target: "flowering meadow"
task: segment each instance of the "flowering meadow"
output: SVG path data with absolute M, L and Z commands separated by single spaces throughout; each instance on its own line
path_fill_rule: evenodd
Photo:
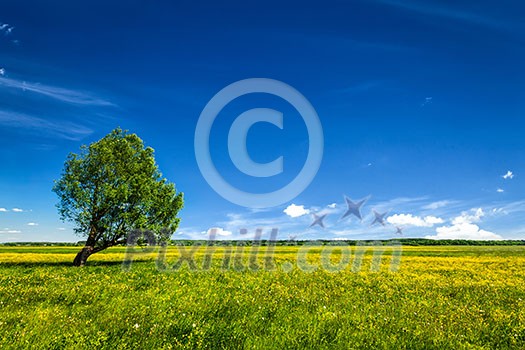
M 156 252 L 139 253 L 127 270 L 122 268 L 125 247 L 115 247 L 94 255 L 82 269 L 70 266 L 79 247 L 0 247 L 0 349 L 61 349 L 66 348 L 89 349 L 525 349 L 525 246 L 462 246 L 402 247 L 402 256 L 397 271 L 390 268 L 392 255 L 386 251 L 378 268 L 373 268 L 373 249 L 366 250 L 359 268 L 351 263 L 336 272 L 321 267 L 321 248 L 310 247 L 306 260 L 317 268 L 307 271 L 298 264 L 299 246 L 276 247 L 271 263 L 259 259 L 259 268 L 247 268 L 251 251 L 248 247 L 235 256 L 236 248 L 217 248 L 208 268 L 202 268 L 206 260 L 206 248 L 202 247 L 193 252 L 196 269 L 187 261 L 173 268 L 180 253 L 176 247 L 168 247 L 164 269 L 159 269 Z M 337 262 L 342 253 L 334 249 L 330 262 Z M 235 257 L 226 262 L 221 257 L 227 249 Z M 360 247 L 348 247 L 354 260 Z M 235 258 L 244 263 L 235 267 Z

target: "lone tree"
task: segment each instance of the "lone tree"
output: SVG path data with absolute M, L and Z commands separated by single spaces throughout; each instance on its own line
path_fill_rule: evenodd
M 79 154 L 70 153 L 65 163 L 61 179 L 55 182 L 53 190 L 59 197 L 60 201 L 57 205 L 62 221 L 74 221 L 76 234 L 87 237 L 85 245 L 75 258 L 73 265 L 82 266 L 87 262 L 88 257 L 109 247 L 125 243 L 129 234 L 136 229 L 152 230 L 160 239 L 166 239 L 166 232 L 173 233 L 181 220 L 176 216 L 183 205 L 183 194 L 176 191 L 175 185 L 162 177 L 154 158 L 154 149 L 145 147 L 143 141 L 135 134 L 131 134 L 118 128 L 100 140 L 88 146 L 83 145 Z

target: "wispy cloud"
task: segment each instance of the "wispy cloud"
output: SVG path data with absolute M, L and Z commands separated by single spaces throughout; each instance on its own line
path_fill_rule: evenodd
M 39 135 L 77 141 L 92 133 L 91 125 L 96 125 L 95 119 L 100 121 L 107 116 L 101 110 L 106 110 L 110 107 L 117 107 L 113 103 L 92 93 L 76 89 L 26 81 L 8 76 L 5 69 L 0 77 L 0 93 L 8 95 L 7 98 L 13 98 L 17 100 L 16 109 L 0 109 L 0 127 L 4 126 L 33 134 L 38 133 Z M 52 104 L 52 109 L 38 109 L 39 112 L 34 112 L 36 105 L 44 101 Z M 90 119 L 80 119 L 89 113 Z M 72 107 L 75 111 L 72 119 L 71 112 Z M 52 110 L 53 115 L 47 111 Z M 68 111 L 66 116 L 64 110 Z
M 492 210 L 494 214 L 499 214 L 506 215 L 518 213 L 525 213 L 525 200 L 521 201 L 517 201 L 508 203 L 505 203 L 496 208 Z
M 40 225 L 37 223 L 31 222 L 26 225 L 28 226 L 36 226 Z
M 427 210 L 434 210 L 449 206 L 450 205 L 456 203 L 455 201 L 445 200 L 440 200 L 442 201 L 437 201 L 423 206 L 422 209 Z
M 39 83 L 29 82 L 21 80 L 9 78 L 4 76 L 0 76 L 0 87 L 17 89 L 38 94 L 64 102 L 80 105 L 99 106 L 115 106 L 114 104 L 106 100 L 83 91 L 48 85 Z
M 509 179 L 513 179 L 514 177 L 514 176 L 513 172 L 509 170 L 506 174 L 501 177 L 506 180 Z
M 371 201 L 362 208 L 363 220 L 342 220 L 341 217 L 346 209 L 346 204 L 342 202 L 328 203 L 316 205 L 296 205 L 260 212 L 249 211 L 227 213 L 224 220 L 220 220 L 209 226 L 222 229 L 215 238 L 233 240 L 239 239 L 246 240 L 253 239 L 256 229 L 262 229 L 262 238 L 268 238 L 272 228 L 278 228 L 278 239 L 285 239 L 290 236 L 300 240 L 319 239 L 385 239 L 396 237 L 396 226 L 408 229 L 407 235 L 414 237 L 426 237 L 436 239 L 501 239 L 502 235 L 508 237 L 507 231 L 497 222 L 515 212 L 525 212 L 525 201 L 510 203 L 500 203 L 498 207 L 493 205 L 485 206 L 457 200 L 446 200 L 432 201 L 427 197 L 402 197 L 379 201 Z M 176 234 L 179 238 L 192 239 L 209 239 L 209 227 L 195 227 L 193 228 L 181 228 Z M 315 219 L 305 214 L 292 217 L 288 214 L 304 213 L 305 210 L 321 215 L 327 214 L 324 223 L 326 228 L 310 227 Z M 371 227 L 374 217 L 372 209 L 379 211 L 396 211 L 385 220 L 386 226 L 376 225 Z M 482 219 L 491 229 L 482 229 Z M 494 233 L 496 226 L 499 233 Z
M 22 232 L 19 230 L 15 230 L 7 228 L 6 228 L 2 230 L 0 230 L 0 234 L 17 234 Z
M 77 141 L 88 135 L 89 135 L 94 131 L 81 125 L 70 122 L 56 122 L 37 117 L 27 115 L 20 113 L 9 111 L 4 111 L 0 110 L 0 125 L 8 127 L 24 129 L 32 131 L 36 131 L 40 133 L 44 133 L 59 137 L 64 139 Z
M 10 35 L 13 31 L 15 28 L 15 27 L 9 24 L 5 23 L 0 23 L 0 33 L 2 33 L 5 35 Z
M 245 213 L 231 213 L 227 214 L 227 220 L 218 222 L 217 226 L 222 227 L 235 232 L 245 228 L 247 229 L 266 228 L 278 227 L 282 229 L 284 228 L 295 227 L 298 223 L 300 224 L 305 217 L 302 217 L 300 221 L 292 220 L 286 215 L 278 215 L 274 216 L 271 212 L 270 215 L 262 217 L 250 212 Z
M 426 97 L 422 103 L 421 106 L 424 107 L 427 105 L 432 104 L 433 100 L 433 97 Z
M 24 210 L 19 208 L 12 208 L 12 211 L 15 212 L 24 212 Z
M 12 38 L 12 34 L 15 28 L 14 26 L 7 23 L 4 23 L 0 22 L 0 35 L 10 41 L 12 44 L 17 45 L 21 42 L 17 39 Z
M 352 94 L 357 93 L 368 92 L 368 91 L 383 87 L 386 83 L 385 81 L 379 80 L 368 80 L 370 81 L 366 81 L 360 82 L 355 84 L 336 91 L 338 91 L 344 93 L 350 93 Z
M 408 11 L 414 12 L 425 15 L 468 23 L 481 26 L 497 29 L 514 30 L 518 27 L 523 28 L 523 24 L 518 22 L 494 17 L 485 13 L 478 13 L 461 9 L 457 6 L 452 5 L 452 6 L 443 4 L 443 2 L 404 0 L 375 0 L 376 2 Z
M 367 208 L 368 213 L 363 212 L 363 221 L 351 220 L 341 220 L 341 216 L 346 209 L 346 204 L 337 202 L 315 206 L 309 206 L 293 204 L 281 209 L 268 212 L 255 212 L 249 211 L 238 213 L 229 213 L 226 220 L 214 223 L 212 227 L 219 227 L 233 234 L 227 239 L 251 239 L 256 229 L 263 229 L 263 236 L 267 237 L 273 227 L 279 229 L 279 240 L 292 235 L 300 239 L 332 239 L 340 236 L 365 238 L 386 236 L 393 235 L 392 227 L 385 228 L 381 226 L 369 227 L 373 219 L 372 207 Z M 377 202 L 373 207 L 388 210 L 408 205 L 420 207 L 422 202 L 426 197 L 416 198 L 397 198 L 387 201 Z M 182 229 L 177 232 L 186 237 L 205 239 L 207 230 L 194 229 Z M 325 222 L 325 228 L 321 230 L 317 227 L 310 227 L 313 219 L 307 214 L 313 212 L 322 215 L 327 215 Z M 240 232 L 244 229 L 249 230 L 244 235 Z M 428 217 L 427 222 L 431 222 L 433 218 Z M 435 223 L 442 223 L 441 220 Z

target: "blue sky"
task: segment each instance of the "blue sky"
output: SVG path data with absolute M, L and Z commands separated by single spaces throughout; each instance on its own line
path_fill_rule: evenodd
M 401 226 L 406 237 L 490 239 L 494 238 L 525 239 L 525 23 L 525 4 L 514 1 L 458 1 L 452 2 L 393 0 L 302 2 L 219 2 L 157 1 L 154 6 L 142 1 L 111 2 L 107 1 L 17 1 L 2 1 L 0 16 L 0 241 L 77 241 L 70 224 L 60 222 L 55 206 L 58 198 L 50 191 L 68 153 L 77 151 L 81 145 L 96 141 L 117 126 L 133 131 L 156 150 L 156 159 L 164 175 L 186 194 L 180 229 L 174 238 L 205 238 L 209 227 L 220 228 L 220 239 L 249 238 L 256 228 L 280 228 L 279 238 L 375 239 L 396 237 L 396 226 Z M 297 197 L 277 207 L 261 210 L 247 209 L 226 201 L 207 184 L 198 168 L 193 149 L 194 132 L 201 110 L 218 91 L 236 81 L 253 77 L 281 80 L 301 92 L 315 108 L 324 129 L 324 157 L 315 180 Z M 309 137 L 298 113 L 282 99 L 262 94 L 254 94 L 234 100 L 219 115 L 211 131 L 212 157 L 217 168 L 231 184 L 256 193 L 281 188 L 297 174 L 306 158 Z M 234 119 L 247 108 L 270 107 L 284 112 L 284 130 L 260 122 L 249 131 L 247 147 L 253 160 L 266 163 L 283 154 L 285 172 L 272 178 L 250 178 L 238 172 L 227 155 L 227 132 Z M 353 217 L 340 220 L 346 208 L 343 194 L 355 200 L 371 196 L 362 209 L 362 222 Z M 372 225 L 374 210 L 387 213 L 386 226 Z M 328 214 L 324 221 L 326 227 L 310 226 L 313 213 Z M 248 228 L 248 235 L 239 235 L 240 228 Z

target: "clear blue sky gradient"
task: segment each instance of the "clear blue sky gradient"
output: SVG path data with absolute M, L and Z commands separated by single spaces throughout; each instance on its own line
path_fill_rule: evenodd
M 156 159 L 164 175 L 186 194 L 181 225 L 174 238 L 205 238 L 209 227 L 222 228 L 220 238 L 249 238 L 256 228 L 280 228 L 280 239 L 293 235 L 301 239 L 396 238 L 396 225 L 403 227 L 405 236 L 444 238 L 525 238 L 525 3 L 514 1 L 427 1 L 395 0 L 299 2 L 271 1 L 196 2 L 188 1 L 23 1 L 3 0 L 0 15 L 0 241 L 77 241 L 70 224 L 60 222 L 55 205 L 58 198 L 50 191 L 68 153 L 78 151 L 80 145 L 96 141 L 117 126 L 133 131 L 156 150 Z M 324 158 L 316 178 L 301 195 L 277 208 L 255 211 L 229 203 L 213 191 L 199 172 L 193 150 L 193 138 L 197 120 L 206 103 L 222 88 L 238 80 L 254 77 L 277 79 L 297 88 L 315 107 L 323 125 L 325 140 Z M 212 157 L 219 171 L 231 184 L 248 191 L 262 192 L 281 188 L 299 172 L 307 155 L 308 135 L 300 116 L 289 104 L 273 96 L 256 94 L 233 101 L 219 116 L 211 133 Z M 248 148 L 251 158 L 264 163 L 284 155 L 285 173 L 271 178 L 253 179 L 239 172 L 228 157 L 227 134 L 232 121 L 245 110 L 260 106 L 284 111 L 284 130 L 263 124 L 254 126 L 248 136 Z M 363 221 L 340 219 L 345 210 L 344 194 L 355 200 L 372 195 L 363 208 Z M 374 210 L 388 212 L 388 226 L 371 225 Z M 311 227 L 313 213 L 327 213 L 325 228 Z M 283 212 L 291 203 L 305 209 L 290 216 Z M 249 235 L 239 235 L 239 228 L 248 228 Z

